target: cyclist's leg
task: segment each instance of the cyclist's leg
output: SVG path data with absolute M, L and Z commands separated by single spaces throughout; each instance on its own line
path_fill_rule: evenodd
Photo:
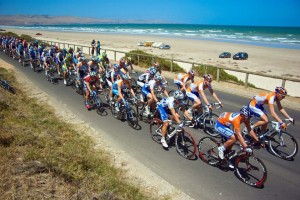
M 255 105 L 254 106 L 250 104 L 249 103 L 249 108 L 252 113 L 256 116 L 260 118 L 260 120 L 255 123 L 252 127 L 253 128 L 261 126 L 261 131 L 264 132 L 267 126 L 268 122 L 268 118 L 265 112 L 264 113 L 264 109 L 263 106 Z

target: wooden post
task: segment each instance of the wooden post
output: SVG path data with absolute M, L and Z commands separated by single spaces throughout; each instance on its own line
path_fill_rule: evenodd
M 63 48 L 65 48 L 65 43 L 63 43 Z
M 89 55 L 91 55 L 91 47 L 89 47 Z
M 245 83 L 245 87 L 248 87 L 248 83 L 249 73 L 246 73 Z
M 286 80 L 284 79 L 282 79 L 282 85 L 280 86 L 285 87 Z
M 192 69 L 194 69 L 194 63 L 192 63 Z
M 117 61 L 116 58 L 116 51 L 114 51 L 114 60 Z
M 218 66 L 217 71 L 217 82 L 221 81 L 220 80 L 220 68 Z
M 171 72 L 173 72 L 173 57 L 171 60 Z
M 137 65 L 139 66 L 140 59 L 139 54 L 137 58 L 138 58 L 138 62 Z
M 153 65 L 154 61 L 154 57 L 151 58 L 151 62 Z

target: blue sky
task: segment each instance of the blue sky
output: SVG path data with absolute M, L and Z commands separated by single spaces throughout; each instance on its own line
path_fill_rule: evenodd
M 110 19 L 133 20 L 150 20 L 181 23 L 219 25 L 247 25 L 270 26 L 296 26 L 300 27 L 300 0 L 250 0 L 246 1 L 236 0 L 146 0 L 80 0 L 0 0 L 0 14 L 8 14 L 12 15 L 19 14 L 40 14 L 58 16 L 66 15 L 71 16 L 88 17 Z

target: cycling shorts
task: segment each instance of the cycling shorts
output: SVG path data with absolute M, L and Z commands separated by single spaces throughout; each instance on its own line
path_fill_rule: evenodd
M 114 95 L 115 95 L 119 96 L 119 92 L 118 89 L 113 89 L 112 91 Z
M 140 85 L 138 86 L 143 87 L 145 83 L 141 81 L 137 81 L 137 85 Z
M 264 109 L 263 105 L 257 105 L 257 104 L 254 106 L 253 106 L 249 103 L 248 107 L 249 107 L 251 113 L 258 117 L 260 117 L 264 114 L 266 114 Z
M 148 94 L 150 94 L 150 89 L 148 88 L 143 87 L 142 89 L 142 93 L 144 97 L 148 97 Z
M 112 82 L 108 79 L 106 79 L 107 83 L 111 89 L 112 86 Z
M 67 71 L 67 69 L 65 65 L 66 64 L 62 65 L 62 71 L 65 72 Z
M 181 88 L 183 83 L 182 82 L 182 81 L 175 79 L 174 80 L 174 84 L 175 84 L 179 87 L 177 88 Z
M 214 127 L 217 132 L 226 139 L 229 139 L 234 133 L 230 128 L 222 124 L 218 121 L 217 120 Z
M 190 92 L 186 92 L 187 97 L 193 102 L 196 100 L 194 99 L 198 99 L 201 100 L 198 92 L 192 92 L 194 91 Z
M 164 108 L 161 104 L 158 104 L 158 109 L 161 119 L 163 122 L 167 120 L 168 120 L 168 114 L 171 114 L 169 109 L 167 108 L 168 109 Z

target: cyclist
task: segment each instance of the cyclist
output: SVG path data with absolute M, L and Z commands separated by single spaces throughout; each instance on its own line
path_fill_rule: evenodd
M 146 72 L 142 74 L 138 77 L 137 84 L 141 87 L 143 87 L 145 83 L 146 83 L 152 79 L 156 73 L 156 72 L 155 68 L 151 68 L 153 67 L 149 68 Z
M 32 64 L 36 57 L 37 59 L 38 57 L 38 53 L 36 49 L 35 49 L 31 46 L 29 50 L 30 65 L 32 69 L 33 67 L 33 65 Z
M 53 60 L 51 56 L 50 55 L 46 55 L 44 58 L 44 65 L 45 73 L 46 77 L 48 73 L 50 67 L 53 62 Z
M 121 72 L 128 75 L 130 79 L 132 77 L 129 76 L 129 72 L 127 68 L 125 59 L 122 57 L 119 62 L 119 68 L 120 72 Z
M 168 119 L 168 114 L 171 114 L 174 121 L 175 120 L 179 125 L 179 127 L 183 127 L 183 124 L 180 123 L 179 117 L 178 113 L 176 113 L 174 108 L 174 104 L 177 104 L 182 106 L 184 112 L 185 110 L 185 109 L 183 105 L 185 104 L 184 98 L 184 94 L 180 91 L 178 90 L 174 92 L 174 95 L 175 96 L 162 99 L 158 104 L 158 109 L 161 119 L 163 122 L 163 126 L 161 131 L 162 133 L 161 143 L 164 148 L 168 148 L 168 145 L 165 139 L 166 134 L 167 132 L 167 128 L 169 124 Z
M 162 72 L 161 68 L 158 62 L 154 62 L 152 68 L 153 66 L 155 70 L 159 73 L 160 73 L 160 74 L 162 77 L 165 83 L 168 85 L 168 82 L 163 75 Z
M 149 107 L 152 103 L 153 101 L 158 102 L 158 100 L 156 96 L 154 91 L 155 89 L 155 87 L 159 87 L 163 89 L 166 96 L 168 96 L 168 94 L 166 90 L 165 89 L 164 85 L 162 83 L 162 77 L 159 73 L 155 74 L 154 79 L 149 81 L 148 83 L 145 83 L 142 89 L 142 94 L 144 98 L 141 99 L 147 98 L 148 100 L 148 105 L 145 107 L 146 115 L 149 115 Z
M 239 112 L 225 112 L 221 114 L 215 124 L 215 129 L 220 135 L 226 139 L 226 142 L 218 148 L 218 154 L 220 159 L 224 159 L 224 152 L 225 150 L 230 151 L 234 143 L 238 140 L 242 146 L 245 150 L 245 151 L 250 153 L 252 152 L 251 148 L 248 148 L 246 143 L 241 133 L 241 124 L 244 123 L 248 131 L 255 141 L 259 143 L 259 140 L 253 130 L 252 128 L 251 130 L 250 123 L 251 113 L 248 107 L 247 106 L 243 106 L 240 110 Z M 231 168 L 234 166 L 230 165 L 228 166 Z
M 107 84 L 108 84 L 110 88 L 110 92 L 109 94 L 110 102 L 112 99 L 112 86 L 115 81 L 119 79 L 120 79 L 119 67 L 118 64 L 114 64 L 113 66 L 112 64 L 110 69 L 106 74 L 106 78 Z
M 117 103 L 116 101 L 115 107 L 117 112 L 119 112 L 119 105 L 122 100 L 125 104 L 125 100 L 124 97 L 122 93 L 122 88 L 127 87 L 130 91 L 134 98 L 135 96 L 135 94 L 133 90 L 129 81 L 129 78 L 127 74 L 121 73 L 120 77 L 122 78 L 114 82 L 112 86 L 112 90 L 113 94 L 118 96 Z
M 88 75 L 88 65 L 85 57 L 81 57 L 80 60 L 80 61 L 77 65 L 77 77 L 78 75 L 77 79 L 79 79 L 76 81 L 80 81 L 84 79 L 84 77 Z
M 89 95 L 91 94 L 93 88 L 94 89 L 95 89 L 99 87 L 100 83 L 100 81 L 95 71 L 91 71 L 84 79 L 84 83 L 85 99 L 85 104 L 87 109 L 90 109 L 91 107 L 88 102 Z
M 133 65 L 131 57 L 126 57 L 125 64 L 126 66 L 130 66 L 131 70 L 132 75 L 133 74 L 138 74 L 134 71 L 133 66 Z
M 65 60 L 64 58 L 64 63 L 62 67 L 63 75 L 64 82 L 65 86 L 67 84 L 66 79 L 67 72 L 70 70 L 75 69 L 75 65 L 72 54 L 73 54 L 73 50 L 71 47 L 66 55 Z
M 64 59 L 63 50 L 60 49 L 56 55 L 56 59 L 55 59 L 57 67 L 57 71 L 60 76 L 60 66 L 64 65 L 63 64 Z
M 198 109 L 198 112 L 201 112 L 201 105 L 202 103 L 199 94 L 200 93 L 202 98 L 206 104 L 211 110 L 212 108 L 212 107 L 209 103 L 207 98 L 204 92 L 205 89 L 209 89 L 210 92 L 213 97 L 220 105 L 222 108 L 222 104 L 218 97 L 212 88 L 211 83 L 213 79 L 211 75 L 210 74 L 206 74 L 204 75 L 204 79 L 203 81 L 199 81 L 195 83 L 189 84 L 191 85 L 187 88 L 186 93 L 187 97 L 194 103 L 193 106 L 188 109 L 188 114 L 192 116 L 192 115 L 194 109 Z
M 175 76 L 174 81 L 174 82 L 182 92 L 186 91 L 186 89 L 187 83 L 190 79 L 193 84 L 194 82 L 194 70 L 190 70 L 189 72 L 184 74 L 180 73 L 179 74 Z
M 285 88 L 281 87 L 276 87 L 274 92 L 269 93 L 265 92 L 259 94 L 254 96 L 250 102 L 249 104 L 249 108 L 254 115 L 261 118 L 260 119 L 260 120 L 255 123 L 252 128 L 256 127 L 261 126 L 261 132 L 265 132 L 268 122 L 268 118 L 266 114 L 263 106 L 264 104 L 268 104 L 271 114 L 280 124 L 282 128 L 286 128 L 287 126 L 286 125 L 280 118 L 276 113 L 274 107 L 274 103 L 275 101 L 280 112 L 292 122 L 294 122 L 294 119 L 290 117 L 282 106 L 281 104 L 281 100 L 283 100 L 287 94 L 287 92 Z
M 22 42 L 19 42 L 18 47 L 19 62 L 21 62 L 24 57 L 24 51 L 25 49 Z

